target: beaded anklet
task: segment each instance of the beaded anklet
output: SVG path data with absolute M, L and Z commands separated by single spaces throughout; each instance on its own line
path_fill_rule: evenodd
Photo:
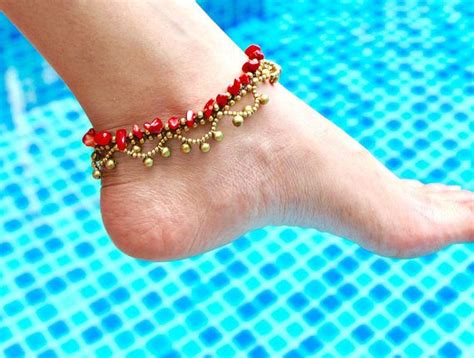
M 232 123 L 238 127 L 242 125 L 244 121 L 259 109 L 260 105 L 266 104 L 269 100 L 268 96 L 257 92 L 257 86 L 261 83 L 268 81 L 272 84 L 279 80 L 282 68 L 273 62 L 265 59 L 259 45 L 250 45 L 244 52 L 249 57 L 242 67 L 242 74 L 234 80 L 233 84 L 227 87 L 227 92 L 218 94 L 216 98 L 211 98 L 205 105 L 202 111 L 196 113 L 189 109 L 184 118 L 170 117 L 165 125 L 158 116 L 153 121 L 144 123 L 142 130 L 136 123 L 130 132 L 125 129 L 118 129 L 114 135 L 107 131 L 96 131 L 92 128 L 84 135 L 82 140 L 85 145 L 94 148 L 91 158 L 94 178 L 100 179 L 103 169 L 114 169 L 117 164 L 114 158 L 114 152 L 122 152 L 132 157 L 141 159 L 146 167 L 151 167 L 154 162 L 153 158 L 158 154 L 165 158 L 171 156 L 171 150 L 165 145 L 169 140 L 176 139 L 181 142 L 181 151 L 188 154 L 191 150 L 191 145 L 199 145 L 201 152 L 208 152 L 210 148 L 209 139 L 212 138 L 218 142 L 223 139 L 223 134 L 218 128 L 219 121 L 225 116 L 232 116 Z M 189 129 L 210 123 L 210 130 L 199 138 L 191 138 L 184 135 Z M 241 111 L 231 111 L 232 107 L 244 97 L 251 93 L 253 97 L 253 104 L 245 106 Z M 152 140 L 158 140 L 157 145 L 148 152 L 143 152 L 142 148 L 145 143 Z

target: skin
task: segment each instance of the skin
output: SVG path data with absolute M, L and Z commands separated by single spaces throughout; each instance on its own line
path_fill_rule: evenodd
M 197 254 L 225 244 L 249 230 L 268 225 L 295 225 L 315 228 L 345 237 L 380 255 L 402 257 L 423 255 L 454 243 L 474 241 L 474 194 L 456 187 L 402 180 L 393 175 L 366 150 L 342 131 L 280 85 L 260 87 L 270 98 L 270 103 L 254 115 L 240 128 L 234 128 L 228 119 L 221 127 L 226 139 L 204 155 L 195 148 L 189 155 L 181 154 L 176 146 L 170 146 L 174 155 L 148 170 L 140 161 L 117 156 L 118 167 L 102 178 L 101 205 L 104 224 L 116 246 L 131 256 L 153 260 L 169 260 Z M 0 7 L 48 60 L 69 86 L 84 109 L 96 130 L 126 128 L 154 117 L 166 118 L 193 109 L 200 109 L 208 98 L 225 88 L 239 73 L 246 56 L 193 1 L 102 1 L 30 0 L 0 1 Z

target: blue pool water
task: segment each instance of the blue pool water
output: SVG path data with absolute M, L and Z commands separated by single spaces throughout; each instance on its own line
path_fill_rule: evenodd
M 90 177 L 89 154 L 79 141 L 88 124 L 85 115 L 56 74 L 4 17 L 0 17 L 0 278 L 0 356 L 98 356 L 103 357 L 182 356 L 255 357 L 346 356 L 468 356 L 473 349 L 473 245 L 457 245 L 419 259 L 401 260 L 378 257 L 347 241 L 309 229 L 273 227 L 252 231 L 226 247 L 186 260 L 168 263 L 149 263 L 126 257 L 111 244 L 101 224 L 99 208 L 99 184 Z M 473 61 L 474 11 L 467 1 L 333 1 L 286 1 L 236 2 L 236 9 L 227 9 L 218 2 L 204 2 L 205 6 L 241 47 L 253 42 L 261 44 L 267 56 L 283 66 L 282 83 L 361 142 L 388 167 L 402 177 L 456 184 L 473 189 L 474 71 Z

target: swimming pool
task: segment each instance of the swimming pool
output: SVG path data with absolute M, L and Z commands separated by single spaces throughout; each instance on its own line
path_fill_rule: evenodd
M 99 184 L 90 177 L 89 152 L 82 147 L 81 134 L 89 127 L 82 110 L 55 73 L 4 17 L 0 17 L 0 190 L 0 354 L 7 356 L 115 356 L 119 357 L 164 356 L 242 356 L 261 357 L 338 356 L 352 354 L 356 356 L 466 356 L 473 348 L 473 245 L 456 245 L 431 256 L 410 260 L 383 259 L 334 236 L 303 228 L 270 227 L 250 232 L 228 246 L 193 258 L 171 263 L 150 263 L 132 259 L 119 252 L 110 242 L 102 226 L 99 209 Z M 205 1 L 205 6 L 241 47 L 253 42 L 261 44 L 267 55 L 283 66 L 282 83 L 349 133 L 401 177 L 463 185 L 474 190 L 472 159 L 473 155 L 474 72 L 472 46 L 474 14 L 467 1 L 432 2 L 416 1 L 266 1 L 258 2 L 239 1 L 234 10 L 227 10 L 217 2 Z

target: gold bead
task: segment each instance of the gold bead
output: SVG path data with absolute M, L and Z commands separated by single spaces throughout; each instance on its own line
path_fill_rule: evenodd
M 181 146 L 181 151 L 184 153 L 189 153 L 191 150 L 191 146 L 187 143 L 183 143 Z
M 240 115 L 236 115 L 237 116 L 233 117 L 233 120 L 232 121 L 235 126 L 238 127 L 242 125 L 244 121 L 244 118 Z
M 153 166 L 153 159 L 148 157 L 144 159 L 143 162 L 146 167 L 150 167 Z
M 224 136 L 223 132 L 221 131 L 214 131 L 213 134 L 214 139 L 219 142 L 223 140 Z
M 100 179 L 101 177 L 101 172 L 99 170 L 95 169 L 92 174 L 93 178 L 96 179 Z
M 264 94 L 262 94 L 261 96 L 260 94 L 259 101 L 262 104 L 267 104 L 269 102 L 269 98 L 268 95 Z
M 270 73 L 271 72 L 267 69 L 264 69 L 263 68 L 262 73 L 264 76 L 268 76 Z
M 139 153 L 141 151 L 141 147 L 136 145 L 132 147 L 132 152 L 135 153 Z
M 160 153 L 161 151 L 161 156 L 166 158 L 170 156 L 171 154 L 171 152 L 168 147 L 163 147 L 162 149 L 161 147 Z
M 252 106 L 248 105 L 246 105 L 244 109 L 246 112 L 252 112 Z
M 211 147 L 210 148 L 210 144 L 209 143 L 205 143 L 205 142 L 200 145 L 200 150 L 203 152 L 209 152 Z
M 106 161 L 105 166 L 106 168 L 110 170 L 115 168 L 116 164 L 114 160 L 112 159 L 110 159 Z

